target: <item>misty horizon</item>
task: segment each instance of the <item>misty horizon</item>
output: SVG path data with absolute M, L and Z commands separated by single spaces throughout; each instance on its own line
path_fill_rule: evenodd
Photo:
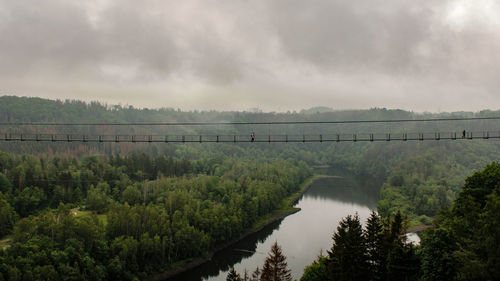
M 131 104 L 125 104 L 119 103 L 115 104 L 106 102 L 101 100 L 94 100 L 74 99 L 48 98 L 33 96 L 3 95 L 0 94 L 0 98 L 3 97 L 34 98 L 39 98 L 63 103 L 67 101 L 71 102 L 74 101 L 89 104 L 94 102 L 111 109 L 116 106 L 123 109 L 146 110 L 154 110 L 158 111 L 165 110 L 177 111 L 189 113 L 190 112 L 218 112 L 222 113 L 227 112 L 229 113 L 234 112 L 246 113 L 281 114 L 310 114 L 334 112 L 357 111 L 383 110 L 392 111 L 404 111 L 410 113 L 419 115 L 430 114 L 449 114 L 462 113 L 475 114 L 487 111 L 498 111 L 498 109 L 490 109 L 486 108 L 475 111 L 460 110 L 452 111 L 417 111 L 400 108 L 375 107 L 361 108 L 334 108 L 320 105 L 307 108 L 291 109 L 286 109 L 282 111 L 267 111 L 258 107 L 236 110 L 214 109 L 200 109 L 196 108 L 192 109 L 177 108 L 171 107 L 141 107 Z

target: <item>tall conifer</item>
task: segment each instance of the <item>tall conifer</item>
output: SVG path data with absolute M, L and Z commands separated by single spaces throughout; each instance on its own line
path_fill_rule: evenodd
M 380 216 L 375 212 L 373 211 L 367 221 L 366 228 L 364 235 L 366 240 L 367 254 L 368 261 L 369 265 L 370 276 L 370 280 L 383 280 L 383 274 L 385 266 L 385 261 L 384 256 L 382 250 L 382 246 L 384 242 L 383 227 Z
M 287 268 L 286 256 L 282 252 L 281 247 L 275 242 L 272 246 L 269 255 L 266 259 L 262 270 L 261 277 L 261 281 L 292 281 L 291 274 L 291 270 Z
M 333 236 L 333 245 L 331 249 L 328 253 L 330 258 L 329 269 L 331 277 L 335 280 L 344 281 L 367 280 L 368 272 L 368 262 L 366 252 L 366 245 L 361 224 L 357 213 L 354 217 L 349 215 L 340 222 L 336 232 Z

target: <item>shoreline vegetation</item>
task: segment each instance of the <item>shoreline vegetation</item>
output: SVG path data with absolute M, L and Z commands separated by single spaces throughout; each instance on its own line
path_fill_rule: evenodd
M 215 254 L 220 251 L 227 248 L 253 234 L 258 232 L 267 226 L 288 216 L 298 212 L 302 209 L 293 207 L 301 197 L 310 187 L 316 180 L 323 178 L 336 178 L 339 176 L 334 176 L 319 174 L 315 174 L 304 181 L 300 186 L 298 191 L 283 199 L 283 204 L 281 209 L 275 210 L 272 214 L 265 216 L 255 223 L 254 227 L 250 229 L 237 238 L 228 241 L 219 245 L 203 256 L 198 258 L 181 261 L 171 267 L 172 268 L 162 273 L 152 275 L 145 279 L 147 281 L 159 281 L 168 279 L 191 269 L 195 268 L 212 259 Z

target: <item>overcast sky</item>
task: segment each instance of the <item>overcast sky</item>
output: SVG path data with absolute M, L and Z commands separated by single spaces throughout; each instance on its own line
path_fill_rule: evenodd
M 442 111 L 500 109 L 500 0 L 368 0 L 364 1 L 328 0 L 175 0 L 0 0 L 0 95 L 36 96 L 49 98 L 95 100 L 116 104 L 155 108 L 164 107 L 191 109 L 247 110 L 256 107 L 268 111 L 297 110 L 314 106 L 327 106 L 337 109 L 383 107 L 422 111 Z

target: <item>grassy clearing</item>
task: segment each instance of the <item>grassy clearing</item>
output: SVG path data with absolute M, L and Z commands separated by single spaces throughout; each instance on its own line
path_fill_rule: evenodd
M 76 217 L 90 216 L 92 213 L 92 211 L 82 211 L 77 208 L 73 209 L 71 209 L 71 214 Z
M 106 214 L 98 214 L 92 211 L 87 210 L 83 211 L 78 209 L 79 208 L 74 208 L 76 209 L 71 209 L 71 214 L 78 218 L 78 217 L 82 218 L 85 217 L 89 217 L 93 215 L 96 215 L 100 223 L 102 223 L 105 227 L 107 224 L 107 218 Z

